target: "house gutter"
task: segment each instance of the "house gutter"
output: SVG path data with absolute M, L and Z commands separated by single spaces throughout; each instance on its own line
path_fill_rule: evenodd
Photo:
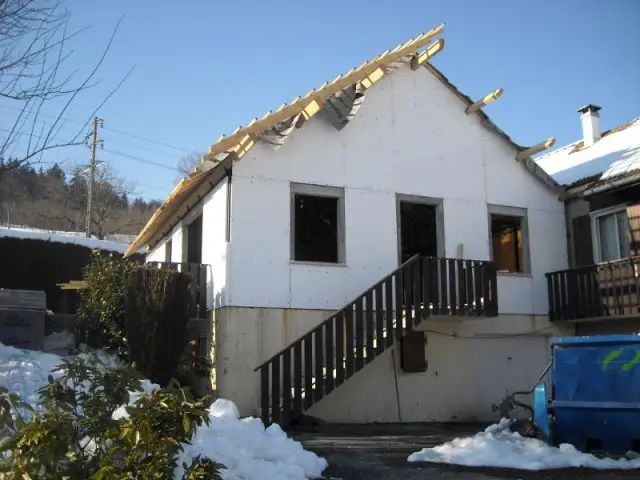
M 609 190 L 627 185 L 635 182 L 640 181 L 640 172 L 612 181 L 608 181 L 602 184 L 589 188 L 584 191 L 584 196 L 589 196 L 605 192 Z

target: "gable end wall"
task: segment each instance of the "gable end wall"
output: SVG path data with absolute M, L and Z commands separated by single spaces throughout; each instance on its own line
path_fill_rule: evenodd
M 567 267 L 566 234 L 563 205 L 556 194 L 515 161 L 516 150 L 501 137 L 482 126 L 478 116 L 464 114 L 465 104 L 424 68 L 414 71 L 404 68 L 384 78 L 366 93 L 364 102 L 353 121 L 340 132 L 317 116 L 295 132 L 277 152 L 260 142 L 240 161 L 233 166 L 232 243 L 228 268 L 232 281 L 228 286 L 228 305 L 258 307 L 338 309 L 398 265 L 396 194 L 443 198 L 445 256 L 457 258 L 461 243 L 465 258 L 490 259 L 487 203 L 525 208 L 528 212 L 532 273 L 524 276 L 499 276 L 499 312 L 507 314 L 547 314 L 546 272 Z M 290 182 L 345 187 L 345 218 L 346 266 L 325 266 L 291 263 L 290 258 Z

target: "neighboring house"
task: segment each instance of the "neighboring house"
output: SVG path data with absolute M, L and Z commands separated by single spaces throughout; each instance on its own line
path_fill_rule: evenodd
M 600 123 L 600 107 L 591 104 L 580 108 L 583 138 L 566 146 L 537 158 L 536 162 L 567 188 L 565 194 L 570 270 L 550 275 L 550 311 L 552 319 L 576 322 L 576 334 L 586 334 L 624 332 L 640 332 L 640 299 L 637 257 L 640 253 L 640 117 L 602 133 Z
M 234 400 L 241 412 L 286 424 L 302 412 L 333 422 L 391 422 L 488 420 L 498 417 L 495 407 L 507 392 L 528 388 L 547 364 L 549 336 L 574 330 L 549 324 L 545 272 L 567 268 L 565 216 L 560 186 L 531 160 L 530 155 L 554 142 L 529 150 L 516 144 L 490 120 L 481 108 L 502 93 L 500 89 L 477 103 L 461 93 L 427 60 L 444 48 L 442 39 L 430 44 L 442 26 L 385 53 L 221 139 L 211 147 L 198 169 L 183 180 L 173 191 L 130 246 L 131 251 L 148 246 L 148 261 L 206 264 L 209 271 L 206 290 L 215 321 L 213 331 L 214 382 L 218 395 Z

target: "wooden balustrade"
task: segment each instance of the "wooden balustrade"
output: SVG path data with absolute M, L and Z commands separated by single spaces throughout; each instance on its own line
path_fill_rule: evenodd
M 265 424 L 278 423 L 285 426 L 364 367 L 400 339 L 409 333 L 423 320 L 431 316 L 494 316 L 498 315 L 497 304 L 496 269 L 492 262 L 415 256 L 378 282 L 319 325 L 255 369 L 260 371 L 261 395 L 261 415 Z
M 628 258 L 617 261 L 598 264 L 579 268 L 546 273 L 547 278 L 549 305 L 549 316 L 551 321 L 566 320 L 593 319 L 604 317 L 636 316 L 640 315 L 640 279 L 638 273 L 639 258 Z

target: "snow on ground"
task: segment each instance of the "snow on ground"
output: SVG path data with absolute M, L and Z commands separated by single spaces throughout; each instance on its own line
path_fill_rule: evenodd
M 443 463 L 467 466 L 509 468 L 524 470 L 544 470 L 579 467 L 603 470 L 610 469 L 640 469 L 640 459 L 624 459 L 600 458 L 579 451 L 569 444 L 563 444 L 556 448 L 536 439 L 526 438 L 508 429 L 509 421 L 503 418 L 500 423 L 490 426 L 473 437 L 459 438 L 432 448 L 425 448 L 408 456 L 408 462 L 426 462 Z
M 326 460 L 309 451 L 304 450 L 300 443 L 289 438 L 276 424 L 265 429 L 261 420 L 253 417 L 241 418 L 234 403 L 228 400 L 218 399 L 209 408 L 210 426 L 204 425 L 198 429 L 190 445 L 185 444 L 173 478 L 181 478 L 183 472 L 181 466 L 183 461 L 190 464 L 192 458 L 198 455 L 210 458 L 225 465 L 226 469 L 221 472 L 224 480 L 297 480 L 319 478 L 328 465 Z M 53 354 L 7 347 L 0 343 L 0 384 L 21 395 L 22 399 L 33 405 L 37 400 L 37 390 L 47 383 L 47 377 L 52 369 L 61 363 L 61 357 Z M 146 393 L 158 387 L 146 380 L 142 386 Z M 122 407 L 114 412 L 114 418 L 120 418 L 127 415 L 126 410 Z M 60 338 L 52 338 L 51 343 L 57 345 Z M 133 403 L 139 394 L 130 396 Z M 109 361 L 109 357 L 100 355 L 103 359 Z
M 321 477 L 322 472 L 328 465 L 326 461 L 315 454 L 304 449 L 300 443 L 287 437 L 280 427 L 274 424 L 265 429 L 261 420 L 253 417 L 240 419 L 237 407 L 230 400 L 218 399 L 209 408 L 211 423 L 208 428 L 199 428 L 190 445 L 186 445 L 178 465 L 183 461 L 190 464 L 193 457 L 199 454 L 209 457 L 223 464 L 229 469 L 222 477 L 226 480 L 236 480 L 263 479 L 276 480 L 314 478 Z M 181 478 L 182 468 L 177 468 L 175 478 Z
M 50 231 L 32 228 L 0 226 L 0 237 L 6 237 L 36 239 L 41 240 L 64 243 L 71 243 L 84 246 L 93 249 L 99 249 L 124 253 L 128 246 L 126 243 L 105 240 L 101 240 L 95 237 L 88 238 L 81 232 Z

